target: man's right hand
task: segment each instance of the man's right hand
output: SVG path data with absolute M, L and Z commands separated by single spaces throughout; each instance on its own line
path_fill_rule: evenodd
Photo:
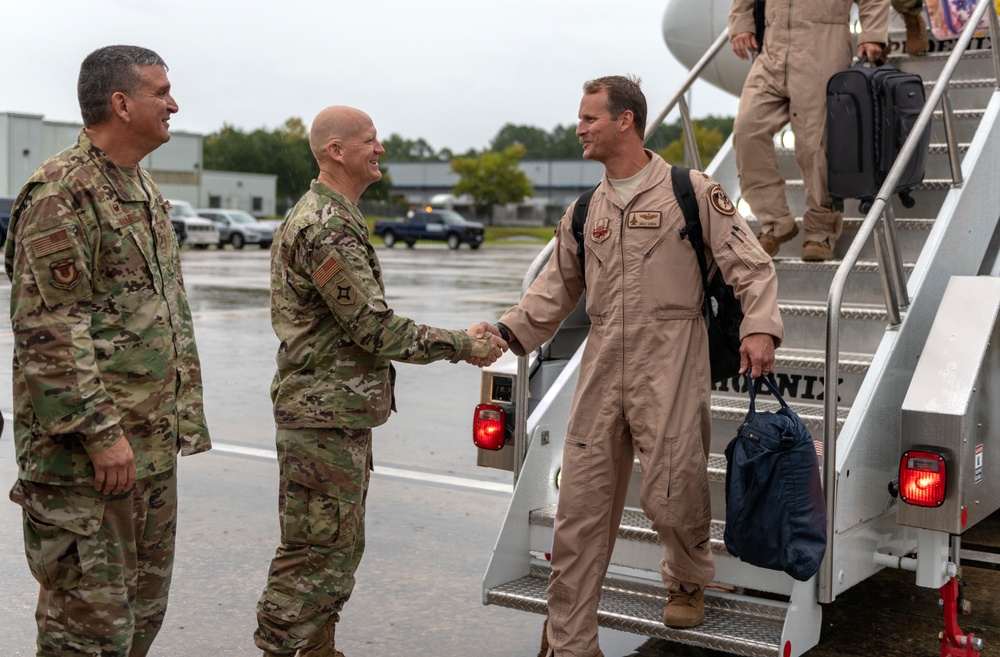
M 128 490 L 134 482 L 136 477 L 136 469 L 134 455 L 129 442 L 123 437 L 113 445 L 101 451 L 89 455 L 95 469 L 95 489 L 106 494 L 118 494 Z
M 746 60 L 750 59 L 751 55 L 759 51 L 759 46 L 757 42 L 756 36 L 750 32 L 738 33 L 731 41 L 731 43 L 734 53 L 742 60 Z

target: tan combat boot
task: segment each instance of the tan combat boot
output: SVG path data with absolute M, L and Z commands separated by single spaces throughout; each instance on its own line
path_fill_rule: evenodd
M 332 623 L 324 626 L 311 636 L 305 646 L 299 649 L 297 653 L 297 657 L 345 657 L 344 654 L 335 648 L 335 625 Z
M 914 14 L 904 14 L 903 16 L 906 28 L 906 40 L 904 49 L 907 54 L 913 56 L 924 54 L 928 48 L 928 28 L 922 12 Z
M 761 233 L 757 235 L 758 241 L 767 255 L 773 258 L 778 252 L 781 244 L 791 240 L 797 236 L 799 232 L 798 226 L 793 224 L 792 229 L 784 235 L 778 236 L 772 233 Z
M 676 628 L 690 628 L 701 624 L 704 619 L 704 594 L 702 589 L 697 589 L 690 593 L 686 592 L 682 589 L 668 591 L 668 602 L 664 609 L 663 621 L 667 627 Z

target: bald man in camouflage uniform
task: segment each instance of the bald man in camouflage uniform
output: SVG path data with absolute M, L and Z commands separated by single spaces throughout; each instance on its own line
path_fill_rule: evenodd
M 271 302 L 272 325 L 280 341 L 276 373 L 271 390 L 277 429 L 276 441 L 279 460 L 279 515 L 281 537 L 257 611 L 259 627 L 253 638 L 265 656 L 344 657 L 334 646 L 334 631 L 341 610 L 351 593 L 364 548 L 365 501 L 372 461 L 372 428 L 385 423 L 394 407 L 392 360 L 421 364 L 443 359 L 485 365 L 496 359 L 507 344 L 491 335 L 485 322 L 463 331 L 427 327 L 397 315 L 386 305 L 382 271 L 366 223 L 355 203 L 364 190 L 381 177 L 377 159 L 383 152 L 370 116 L 354 108 L 335 106 L 322 110 L 311 126 L 310 143 L 321 173 L 277 232 L 272 249 Z
M 167 121 L 176 108 L 162 59 L 149 49 L 114 45 L 91 53 L 80 68 L 79 97 L 85 127 L 75 144 L 37 168 L 18 196 L 11 217 L 4 267 L 11 282 L 11 319 L 14 336 L 14 434 L 19 473 L 10 497 L 23 508 L 23 529 L 28 565 L 41 586 L 36 615 L 38 656 L 143 657 L 163 623 L 173 562 L 176 521 L 176 455 L 201 452 L 211 448 L 203 412 L 200 368 L 191 317 L 181 278 L 177 244 L 163 198 L 139 160 L 170 138 Z

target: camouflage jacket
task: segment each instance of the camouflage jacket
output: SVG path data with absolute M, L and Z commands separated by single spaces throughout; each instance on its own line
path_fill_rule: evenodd
M 383 424 L 394 409 L 393 390 L 394 373 L 390 359 L 420 364 L 447 358 L 454 362 L 488 353 L 489 341 L 472 339 L 464 330 L 445 330 L 421 325 L 397 315 L 386 305 L 381 268 L 366 223 L 357 207 L 338 193 L 315 180 L 277 232 L 272 250 L 271 287 L 271 323 L 280 342 L 276 374 L 270 388 L 277 428 L 365 428 Z
M 164 202 L 151 178 L 140 168 L 136 169 L 152 199 L 81 132 L 76 144 L 47 161 L 33 173 L 14 203 L 5 255 L 5 269 L 11 281 L 11 320 L 14 337 L 13 382 L 15 439 L 20 478 L 44 483 L 92 485 L 94 471 L 87 453 L 99 452 L 126 436 L 134 452 L 138 479 L 171 470 L 179 450 L 184 456 L 211 448 L 203 410 L 201 375 L 191 316 L 182 282 L 178 247 Z

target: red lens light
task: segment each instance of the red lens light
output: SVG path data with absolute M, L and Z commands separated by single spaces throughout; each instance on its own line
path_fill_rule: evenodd
M 474 444 L 480 448 L 494 451 L 499 450 L 504 446 L 506 438 L 506 425 L 505 412 L 501 407 L 490 404 L 478 404 L 475 410 L 473 429 L 473 436 Z
M 936 453 L 920 451 L 908 451 L 903 454 L 900 463 L 900 496 L 903 501 L 912 505 L 927 507 L 937 507 L 942 505 L 945 499 L 946 481 L 946 462 L 942 455 Z

